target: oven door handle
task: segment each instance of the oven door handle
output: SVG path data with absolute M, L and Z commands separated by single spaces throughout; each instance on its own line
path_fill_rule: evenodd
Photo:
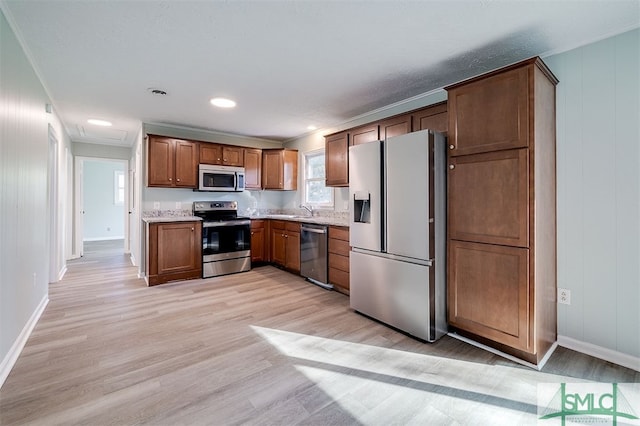
M 210 222 L 204 222 L 203 225 L 204 228 L 211 228 L 228 226 L 245 225 L 250 225 L 250 220 L 234 220 L 230 221 Z

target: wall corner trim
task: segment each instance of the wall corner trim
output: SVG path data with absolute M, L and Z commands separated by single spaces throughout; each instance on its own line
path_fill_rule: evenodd
M 557 339 L 558 345 L 591 356 L 620 365 L 621 366 L 640 372 L 640 358 L 589 343 L 577 340 L 569 337 L 558 335 Z
M 4 384 L 4 383 L 15 364 L 35 326 L 39 320 L 49 301 L 48 294 L 46 294 L 41 301 L 36 309 L 33 313 L 9 351 L 0 364 L 0 389 Z

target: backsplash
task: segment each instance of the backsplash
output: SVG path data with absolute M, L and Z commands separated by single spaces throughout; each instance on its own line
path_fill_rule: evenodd
M 254 214 L 260 216 L 264 215 L 264 216 L 272 214 L 282 214 L 291 215 L 308 216 L 309 212 L 304 209 L 257 209 Z M 337 211 L 321 209 L 313 210 L 313 217 L 324 217 L 328 218 L 337 219 L 348 220 L 349 216 L 349 211 Z
M 193 216 L 193 211 L 190 209 L 179 209 L 177 210 L 145 210 L 141 213 L 143 218 L 150 217 L 180 217 Z

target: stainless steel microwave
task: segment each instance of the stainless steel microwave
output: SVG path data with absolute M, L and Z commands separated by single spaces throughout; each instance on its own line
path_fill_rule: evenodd
M 245 190 L 245 169 L 241 167 L 222 166 L 199 164 L 199 191 L 206 191 L 231 192 L 240 192 Z

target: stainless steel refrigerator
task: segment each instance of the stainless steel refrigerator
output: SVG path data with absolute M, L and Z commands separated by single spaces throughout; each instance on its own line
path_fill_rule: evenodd
M 378 141 L 349 147 L 350 238 L 350 304 L 354 310 L 426 341 L 435 341 L 446 333 L 445 273 L 446 239 L 446 162 L 445 139 L 442 134 L 427 129 Z

